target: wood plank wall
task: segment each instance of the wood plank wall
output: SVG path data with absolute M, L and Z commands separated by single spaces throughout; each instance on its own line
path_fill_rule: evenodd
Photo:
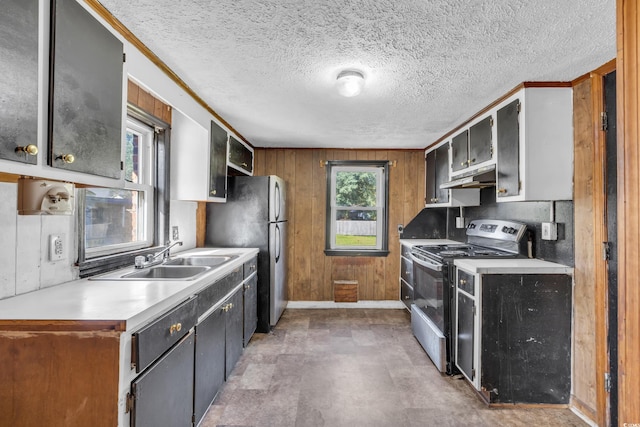
M 131 80 L 128 80 L 127 101 L 132 104 L 138 107 L 144 111 L 162 120 L 167 123 L 171 124 L 172 111 L 171 107 L 152 95 L 151 93 L 145 90 Z
M 288 239 L 288 257 L 289 299 L 293 301 L 333 301 L 333 280 L 359 280 L 358 300 L 399 300 L 399 239 L 397 231 L 397 224 L 406 224 L 424 207 L 424 175 L 425 167 L 423 150 L 262 149 L 256 148 L 255 153 L 255 175 L 277 175 L 283 178 L 287 185 L 287 212 L 289 220 Z M 386 257 L 329 257 L 324 255 L 325 239 L 325 225 L 326 169 L 319 164 L 328 160 L 385 160 L 396 161 L 396 167 L 390 167 L 389 200 L 389 244 L 390 254 Z
M 640 423 L 640 258 L 640 224 L 639 220 L 640 200 L 640 127 L 640 60 L 639 43 L 640 11 L 636 0 L 616 0 L 617 24 L 617 103 L 618 125 L 618 252 L 619 265 L 618 292 L 619 392 L 619 425 L 636 425 Z
M 593 129 L 592 86 L 591 79 L 585 79 L 573 87 L 574 123 L 574 187 L 575 257 L 574 290 L 573 375 L 572 404 L 591 419 L 596 420 L 597 406 L 596 396 L 595 299 L 595 264 L 593 191 L 595 148 L 595 141 Z

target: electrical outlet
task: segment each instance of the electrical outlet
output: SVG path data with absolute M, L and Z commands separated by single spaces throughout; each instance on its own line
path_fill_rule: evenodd
M 172 226 L 172 240 L 175 241 L 179 240 L 179 230 L 178 226 Z
M 56 261 L 65 259 L 64 234 L 58 235 L 49 235 L 49 261 Z
M 553 222 L 543 222 L 541 225 L 542 231 L 541 236 L 542 240 L 557 240 L 557 223 Z
M 456 217 L 456 228 L 466 228 L 466 221 L 465 217 Z

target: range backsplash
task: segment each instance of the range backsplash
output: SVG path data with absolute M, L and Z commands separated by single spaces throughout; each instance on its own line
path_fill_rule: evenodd
M 514 202 L 500 203 L 496 202 L 495 188 L 490 187 L 481 190 L 481 206 L 463 208 L 464 214 L 467 221 L 478 219 L 496 219 L 511 220 L 526 223 L 533 232 L 532 238 L 533 244 L 533 256 L 537 258 L 570 266 L 574 266 L 574 217 L 572 201 L 555 201 L 555 221 L 558 225 L 558 241 L 547 241 L 541 239 L 541 222 L 550 222 L 550 211 L 553 203 L 548 201 L 538 202 Z M 459 229 L 455 227 L 456 219 L 460 214 L 460 208 L 447 208 L 447 238 L 458 241 L 466 241 L 465 229 Z

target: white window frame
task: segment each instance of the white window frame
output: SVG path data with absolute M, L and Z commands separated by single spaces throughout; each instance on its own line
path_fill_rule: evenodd
M 124 179 L 123 190 L 138 191 L 139 200 L 138 225 L 144 232 L 144 239 L 134 242 L 117 244 L 94 248 L 84 248 L 85 258 L 88 259 L 146 248 L 153 245 L 154 239 L 155 184 L 156 180 L 155 171 L 155 134 L 153 128 L 133 118 L 128 116 L 126 122 L 126 131 L 132 131 L 140 135 L 138 151 L 140 171 L 139 178 L 139 183 L 130 182 Z M 122 153 L 125 151 L 126 138 L 123 138 L 122 147 Z M 82 245 L 86 243 L 83 235 L 80 240 Z M 86 221 L 83 212 L 81 221 Z
M 327 217 L 325 254 L 341 256 L 386 256 L 388 252 L 388 198 L 389 174 L 387 161 L 330 161 L 326 163 L 327 173 Z M 340 246 L 336 245 L 337 215 L 338 210 L 376 211 L 376 246 Z M 336 206 L 336 180 L 339 172 L 357 172 L 376 173 L 376 205 L 372 207 L 350 206 Z

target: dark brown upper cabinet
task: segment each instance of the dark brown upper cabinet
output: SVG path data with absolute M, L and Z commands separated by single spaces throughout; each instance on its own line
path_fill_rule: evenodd
M 451 168 L 452 172 L 457 172 L 492 159 L 493 152 L 492 147 L 492 134 L 493 118 L 489 116 L 482 120 L 452 138 L 452 163 Z
M 211 121 L 210 149 L 209 192 L 209 197 L 226 198 L 227 176 L 227 148 L 228 136 L 227 131 L 218 125 L 213 121 Z
M 0 15 L 0 28 L 2 32 L 0 39 L 0 50 L 1 54 L 0 65 L 0 133 L 0 158 L 30 164 L 36 164 L 38 149 L 38 38 L 39 1 L 35 0 L 7 0 L 2 2 L 2 11 Z
M 55 168 L 113 178 L 121 178 L 121 158 L 123 99 L 123 44 L 75 0 L 53 0 L 51 14 L 51 48 L 49 108 L 49 164 Z
M 253 171 L 253 151 L 239 140 L 232 136 L 230 136 L 229 143 L 229 164 L 231 166 L 247 175 L 252 175 Z

